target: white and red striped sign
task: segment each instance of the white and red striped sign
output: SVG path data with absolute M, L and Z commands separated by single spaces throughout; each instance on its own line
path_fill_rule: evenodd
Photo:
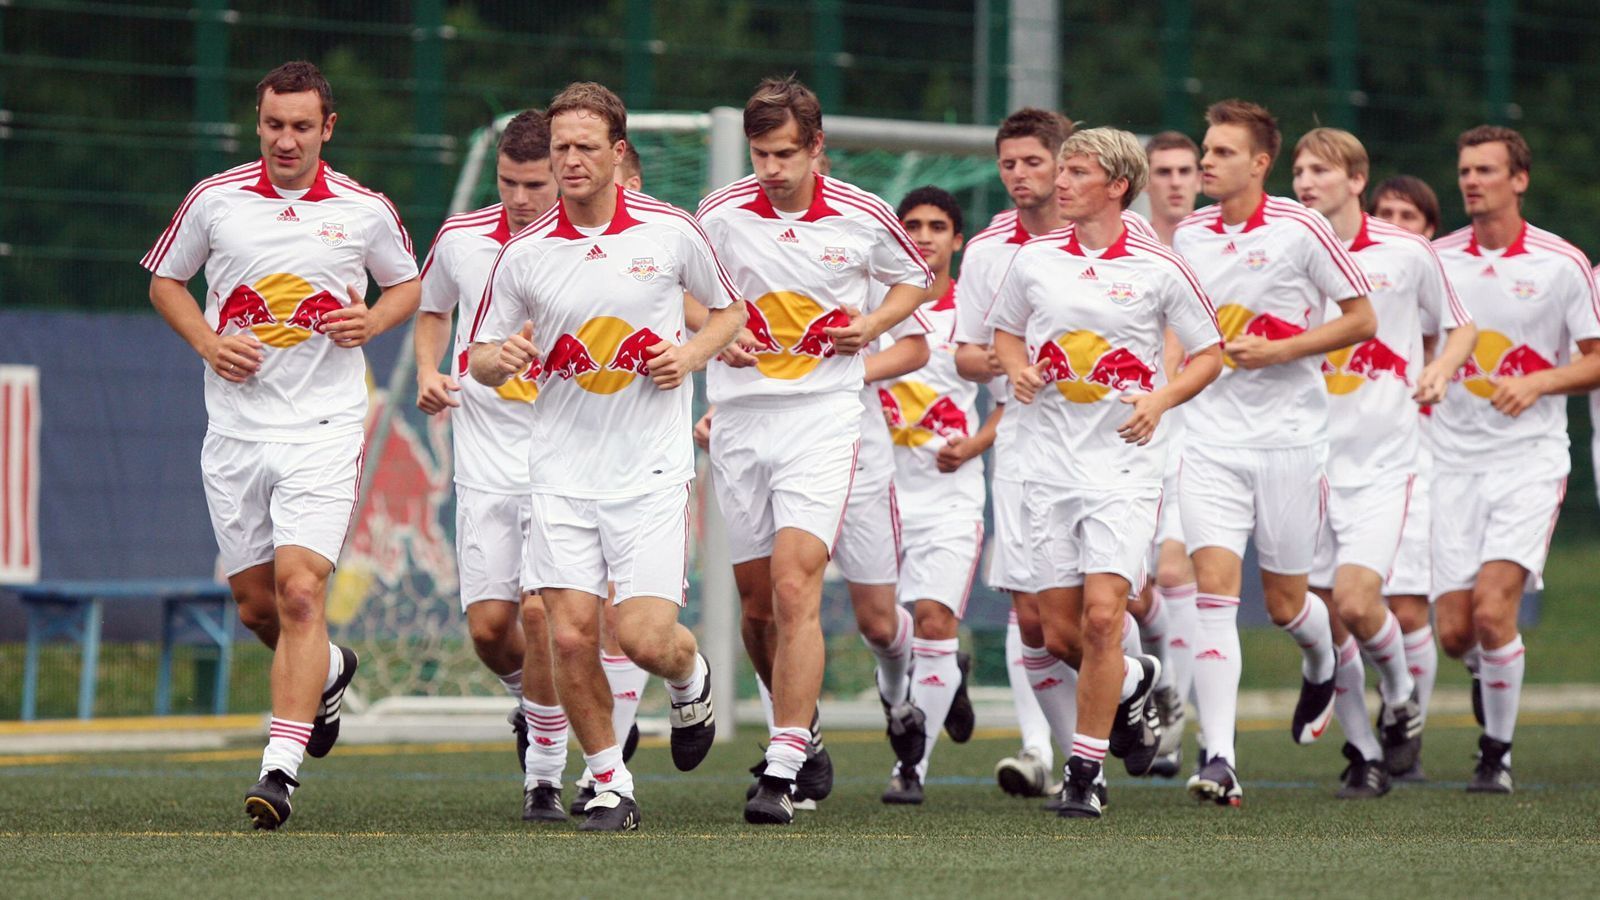
M 18 584 L 37 582 L 40 572 L 38 530 L 40 411 L 38 368 L 29 366 L 0 365 L 0 583 Z

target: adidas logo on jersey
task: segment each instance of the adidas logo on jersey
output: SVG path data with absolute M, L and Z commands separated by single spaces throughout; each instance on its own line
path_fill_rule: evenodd
M 1492 264 L 1485 267 L 1480 274 L 1483 277 L 1491 277 L 1489 278 L 1497 277 L 1497 274 Z
M 288 206 L 276 216 L 276 220 L 280 222 L 299 222 L 300 220 L 294 211 L 292 206 Z
M 1080 280 L 1098 280 L 1094 268 L 1091 266 L 1084 270 L 1080 275 Z
M 930 674 L 930 675 L 918 681 L 918 683 L 924 685 L 932 687 L 942 687 L 947 686 L 937 674 Z
M 1204 660 L 1220 661 L 1228 659 L 1220 650 L 1214 649 L 1209 649 L 1195 655 L 1195 661 Z
M 584 257 L 584 261 L 592 261 L 606 258 L 606 254 L 597 245 L 593 245 L 588 253 Z
M 1233 255 L 1238 253 L 1235 242 L 1231 241 L 1221 250 L 1221 255 Z
M 798 237 L 793 229 L 789 228 L 777 237 L 776 241 L 783 243 L 799 243 Z

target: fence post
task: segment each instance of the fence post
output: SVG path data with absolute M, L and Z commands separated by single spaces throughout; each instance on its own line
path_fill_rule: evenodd
M 1484 58 L 1486 117 L 1490 123 L 1503 124 L 1515 117 L 1511 100 L 1513 65 L 1512 24 L 1513 0 L 1487 0 L 1484 7 L 1485 41 L 1485 54 Z
M 435 218 L 432 213 L 444 203 L 441 156 L 446 149 L 448 138 L 445 134 L 442 97 L 444 82 L 444 61 L 443 42 L 446 36 L 442 0 L 418 0 L 414 5 L 415 16 L 413 69 L 414 93 L 414 130 L 412 152 L 414 163 L 415 189 L 413 195 L 418 206 L 430 213 L 414 226 L 414 233 L 431 235 L 442 216 Z
M 1191 0 L 1165 0 L 1161 32 L 1163 97 L 1162 123 L 1165 129 L 1190 133 L 1197 123 L 1191 122 L 1190 98 L 1197 86 L 1191 72 Z
M 194 129 L 199 149 L 195 157 L 196 179 L 205 178 L 223 169 L 226 161 L 226 150 L 235 134 L 236 126 L 231 122 L 227 107 L 227 90 L 226 73 L 229 56 L 230 25 L 237 15 L 227 8 L 227 0 L 198 0 L 194 33 L 195 75 Z
M 1358 106 L 1363 105 L 1365 98 L 1359 87 L 1358 0 L 1332 0 L 1330 7 L 1331 17 L 1329 42 L 1331 86 L 1331 121 L 1337 127 L 1353 132 L 1358 130 Z
M 627 39 L 625 65 L 626 102 L 630 109 L 648 109 L 654 106 L 655 77 L 655 30 L 654 3 L 650 0 L 628 0 L 626 18 Z
M 816 92 L 824 110 L 830 110 L 837 114 L 843 111 L 838 108 L 842 100 L 842 83 L 841 70 L 844 58 L 840 0 L 816 0 L 813 9 L 812 26 L 814 59 L 816 68 L 814 80 Z

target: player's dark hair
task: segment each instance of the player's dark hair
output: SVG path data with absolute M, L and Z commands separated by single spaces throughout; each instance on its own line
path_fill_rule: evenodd
M 1257 104 L 1239 99 L 1227 99 L 1213 104 L 1206 110 L 1206 120 L 1209 125 L 1236 125 L 1245 128 L 1251 139 L 1252 150 L 1257 153 L 1265 152 L 1269 156 L 1268 171 L 1279 155 L 1281 148 L 1281 134 L 1276 120 L 1266 108 Z
M 960 205 L 954 196 L 942 188 L 930 184 L 910 191 L 900 202 L 896 211 L 897 217 L 903 220 L 907 214 L 918 206 L 927 205 L 933 206 L 945 213 L 950 220 L 954 234 L 964 234 L 963 214 Z
M 633 143 L 629 141 L 626 145 L 624 155 L 620 167 L 624 177 L 638 177 L 642 180 L 642 164 L 639 153 Z
M 269 72 L 256 86 L 256 104 L 258 111 L 268 89 L 277 94 L 288 94 L 315 91 L 318 95 L 324 120 L 335 111 L 334 101 L 330 85 L 317 66 L 306 60 L 296 60 L 281 64 Z
M 555 96 L 546 110 L 546 120 L 552 122 L 560 114 L 577 111 L 592 112 L 606 121 L 608 132 L 608 140 L 612 143 L 627 140 L 627 112 L 623 101 L 611 90 L 596 82 L 573 82 Z
M 997 155 L 1001 143 L 1006 140 L 1027 137 L 1033 137 L 1040 141 L 1052 157 L 1058 153 L 1062 144 L 1074 131 L 1074 126 L 1070 119 L 1060 113 L 1035 107 L 1024 107 L 1013 112 L 1002 121 L 997 130 L 995 142 Z
M 822 115 L 820 102 L 816 94 L 792 74 L 781 78 L 770 77 L 763 80 L 746 103 L 743 113 L 743 127 L 747 139 L 754 139 L 784 126 L 792 117 L 798 128 L 800 146 L 809 149 L 822 132 Z
M 1526 140 L 1518 131 L 1501 126 L 1481 125 L 1463 132 L 1459 137 L 1457 143 L 1458 152 L 1467 147 L 1498 142 L 1505 146 L 1510 162 L 1510 174 L 1521 172 L 1531 172 L 1532 157 L 1531 150 Z
M 1163 131 L 1151 137 L 1145 146 L 1147 158 L 1155 152 L 1180 149 L 1189 151 L 1194 154 L 1197 162 L 1200 156 L 1199 146 L 1187 135 L 1177 131 Z
M 497 151 L 515 163 L 537 162 L 550 157 L 550 133 L 548 120 L 542 110 L 531 109 L 519 113 L 508 122 L 500 136 Z
M 1385 195 L 1395 196 L 1411 204 L 1420 211 L 1431 230 L 1438 232 L 1441 220 L 1441 208 L 1436 194 L 1428 184 L 1415 176 L 1405 175 L 1398 175 L 1381 182 L 1372 192 L 1372 199 L 1368 207 L 1368 212 L 1375 214 L 1379 203 Z

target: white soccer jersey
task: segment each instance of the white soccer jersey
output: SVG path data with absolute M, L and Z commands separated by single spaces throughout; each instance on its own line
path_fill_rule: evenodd
M 736 368 L 714 361 L 706 373 L 709 401 L 718 405 L 769 404 L 787 399 L 861 391 L 865 369 L 860 354 L 838 355 L 823 329 L 848 325 L 847 307 L 865 311 L 879 285 L 909 284 L 926 289 L 933 277 L 891 208 L 876 196 L 841 181 L 818 175 L 810 209 L 797 215 L 777 212 L 753 175 L 709 195 L 700 205 L 697 216 L 738 289 L 748 302 L 748 327 L 758 341 L 757 366 Z
M 877 383 L 865 383 L 860 393 L 862 413 L 857 464 L 852 490 L 859 490 L 888 484 L 894 477 L 895 461 L 890 431 L 879 396 Z M 916 311 L 879 338 L 875 345 L 864 350 L 863 354 L 868 355 L 890 347 L 897 341 L 907 337 L 928 336 L 934 330 L 925 314 L 925 308 Z
M 1497 412 L 1490 404 L 1496 378 L 1522 375 L 1568 363 L 1573 342 L 1600 337 L 1600 304 L 1590 263 L 1581 251 L 1554 234 L 1525 223 L 1517 238 L 1501 251 L 1479 247 L 1470 226 L 1438 240 L 1435 246 L 1456 294 L 1479 328 L 1476 347 L 1433 414 L 1433 444 L 1439 471 L 1476 471 L 1542 463 L 1566 472 L 1570 466 L 1565 396 L 1546 395 L 1515 419 Z
M 395 207 L 383 195 L 366 189 L 322 162 L 311 187 L 304 191 L 281 191 L 269 181 L 264 160 L 257 160 L 201 181 L 189 193 L 158 241 L 140 263 L 155 275 L 186 282 L 204 267 L 207 286 L 205 318 L 220 336 L 249 330 L 261 343 L 264 360 L 258 372 L 242 385 L 230 382 L 206 368 L 205 395 L 210 431 L 241 440 L 300 443 L 361 432 L 367 407 L 366 366 L 361 348 L 340 348 L 324 335 L 323 315 L 348 305 L 351 288 L 364 295 L 368 270 L 383 288 L 417 277 L 411 243 Z
M 471 330 L 491 269 L 501 249 L 513 236 L 502 204 L 448 217 L 442 225 L 422 269 L 422 311 L 448 315 L 460 304 L 451 365 L 461 386 L 460 407 L 451 411 L 456 483 L 480 491 L 503 494 L 527 494 L 531 411 L 529 407 L 537 395 L 537 363 L 495 389 L 483 385 L 468 375 Z
M 1083 250 L 1073 228 L 1028 242 L 1018 254 L 988 317 L 991 327 L 1022 337 L 1046 381 L 1024 420 L 1019 455 L 1025 480 L 1070 487 L 1161 486 L 1166 465 L 1166 429 L 1162 427 L 1145 447 L 1125 443 L 1116 431 L 1132 414 L 1122 395 L 1153 391 L 1161 367 L 1166 328 L 1171 327 L 1186 350 L 1192 354 L 1222 341 L 1215 313 L 1196 276 L 1178 256 L 1157 242 L 1127 231 L 1101 253 Z
M 894 477 L 897 505 L 906 528 L 925 528 L 946 520 L 982 517 L 986 494 L 982 458 L 971 459 L 952 474 L 939 471 L 936 457 L 951 437 L 969 438 L 978 432 L 982 424 L 976 407 L 977 385 L 960 377 L 955 366 L 956 343 L 953 338 L 956 313 L 955 286 L 924 312 L 934 330 L 929 337 L 930 361 L 919 370 L 878 385 L 876 392 L 894 447 Z
M 1322 324 L 1326 302 L 1347 300 L 1370 292 L 1365 278 L 1324 217 L 1290 199 L 1266 196 L 1253 214 L 1238 226 L 1223 225 L 1219 206 L 1204 207 L 1178 224 L 1173 247 L 1197 274 L 1213 303 L 1226 341 L 1245 333 L 1280 340 Z M 1187 407 L 1185 420 L 1192 440 L 1218 445 L 1266 448 L 1313 445 L 1325 441 L 1328 403 L 1319 355 L 1254 370 L 1238 369 L 1227 356 L 1222 375 Z
M 1369 298 L 1378 320 L 1376 336 L 1362 343 L 1327 354 L 1321 364 L 1329 397 L 1329 456 L 1325 472 L 1331 486 L 1349 488 L 1369 485 L 1389 475 L 1416 473 L 1422 430 L 1417 406 L 1412 397 L 1423 368 L 1423 337 L 1459 327 L 1471 319 L 1451 289 L 1430 243 L 1418 235 L 1363 214 L 1360 228 L 1348 247 L 1370 284 Z M 1332 317 L 1339 315 L 1338 307 L 1330 304 L 1327 313 Z
M 618 188 L 616 214 L 604 228 L 579 229 L 572 224 L 561 202 L 507 243 L 495 265 L 471 338 L 474 343 L 504 340 L 531 319 L 535 345 L 542 353 L 539 400 L 533 404 L 529 472 L 532 492 L 587 499 L 637 497 L 690 481 L 694 475 L 691 433 L 692 381 L 666 392 L 656 388 L 647 373 L 648 349 L 664 339 L 678 344 L 684 340 L 683 294 L 686 290 L 710 309 L 726 308 L 738 297 L 701 230 L 687 213 L 643 194 Z

